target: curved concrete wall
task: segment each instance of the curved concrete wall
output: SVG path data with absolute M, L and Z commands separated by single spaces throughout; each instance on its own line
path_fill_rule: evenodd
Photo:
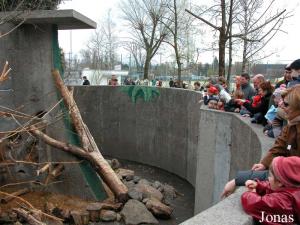
M 209 209 L 208 208 L 219 201 L 219 196 L 225 183 L 234 176 L 237 170 L 249 169 L 252 164 L 260 159 L 262 154 L 262 149 L 266 149 L 271 146 L 273 140 L 265 138 L 260 127 L 250 126 L 249 120 L 232 113 L 227 113 L 201 108 L 199 102 L 200 94 L 192 91 L 177 89 L 159 88 L 160 95 L 155 101 L 145 102 L 141 99 L 135 104 L 131 102 L 129 97 L 121 91 L 121 87 L 101 86 L 91 86 L 87 87 L 77 86 L 74 92 L 74 96 L 83 117 L 97 143 L 102 149 L 104 155 L 130 160 L 158 167 L 178 175 L 191 183 L 195 188 L 195 213 L 203 212 L 184 223 L 191 224 L 204 224 L 202 219 L 209 218 L 209 224 L 221 224 L 212 222 L 219 208 L 220 215 L 233 210 L 232 203 L 239 201 L 238 193 Z M 243 214 L 239 207 L 235 209 L 243 216 L 238 220 L 252 221 Z M 233 220 L 229 224 L 244 224 Z

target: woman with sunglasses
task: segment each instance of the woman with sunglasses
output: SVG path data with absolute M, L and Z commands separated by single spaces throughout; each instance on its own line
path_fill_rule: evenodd
M 266 180 L 268 177 L 268 169 L 274 157 L 281 156 L 296 156 L 300 157 L 300 85 L 296 85 L 291 88 L 287 89 L 282 95 L 283 99 L 283 108 L 287 115 L 288 125 L 284 127 L 281 133 L 277 138 L 273 146 L 267 153 L 259 163 L 253 165 L 252 170 L 246 171 L 239 171 L 236 178 L 228 182 L 225 186 L 221 197 L 226 197 L 234 191 L 236 186 L 243 186 L 246 180 L 251 180 L 255 179 L 262 180 Z

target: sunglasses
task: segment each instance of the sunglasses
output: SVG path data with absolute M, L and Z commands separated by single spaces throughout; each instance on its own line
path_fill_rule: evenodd
M 289 105 L 289 103 L 288 103 L 284 101 L 283 100 L 283 105 L 286 107 L 290 106 Z

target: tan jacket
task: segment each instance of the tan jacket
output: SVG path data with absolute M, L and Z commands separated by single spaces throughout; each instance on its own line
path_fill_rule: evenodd
M 288 125 L 283 128 L 281 133 L 277 138 L 273 146 L 261 161 L 262 164 L 268 168 L 270 165 L 274 157 L 279 156 L 299 156 L 300 158 L 300 116 L 299 116 L 290 121 Z

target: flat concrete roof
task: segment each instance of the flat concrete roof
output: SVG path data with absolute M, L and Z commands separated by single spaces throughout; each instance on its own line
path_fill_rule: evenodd
M 26 19 L 25 20 L 24 24 L 54 24 L 58 25 L 58 29 L 61 30 L 85 29 L 94 29 L 97 27 L 97 23 L 87 17 L 76 11 L 71 9 L 65 10 L 37 10 L 25 12 L 6 12 L 0 13 L 0 19 L 8 16 L 14 18 L 22 20 Z

